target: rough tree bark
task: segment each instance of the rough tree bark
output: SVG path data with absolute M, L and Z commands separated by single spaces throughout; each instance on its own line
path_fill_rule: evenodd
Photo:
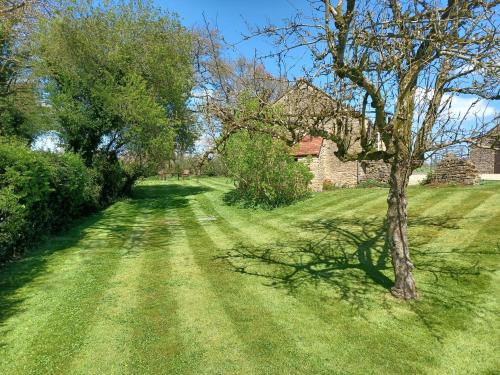
M 396 297 L 407 299 L 413 299 L 417 297 L 416 284 L 412 272 L 414 267 L 410 258 L 408 238 L 407 203 L 407 199 L 406 192 L 411 169 L 404 165 L 398 162 L 394 162 L 391 167 L 390 184 L 390 188 L 388 197 L 387 224 L 386 240 L 391 252 L 391 258 L 395 276 L 395 283 L 390 292 Z

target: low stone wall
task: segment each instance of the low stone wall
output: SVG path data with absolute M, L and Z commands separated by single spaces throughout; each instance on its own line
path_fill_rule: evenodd
M 453 154 L 447 154 L 436 167 L 432 176 L 431 183 L 442 184 L 453 183 L 467 185 L 473 185 L 479 183 L 480 179 L 479 173 L 476 167 L 468 160 L 459 158 Z
M 365 161 L 361 162 L 361 167 L 364 173 L 360 177 L 360 182 L 368 180 L 374 180 L 382 182 L 388 182 L 390 177 L 390 166 L 383 161 Z

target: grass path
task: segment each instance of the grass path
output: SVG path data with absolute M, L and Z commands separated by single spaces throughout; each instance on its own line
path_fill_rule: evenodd
M 421 299 L 410 304 L 397 301 L 387 294 L 393 277 L 383 234 L 386 191 L 382 189 L 350 189 L 327 192 L 291 206 L 269 211 L 244 209 L 223 205 L 223 195 L 230 187 L 228 180 L 213 178 L 172 182 L 146 181 L 136 188 L 133 198 L 115 204 L 103 212 L 83 220 L 71 230 L 47 240 L 25 258 L 0 269 L 0 374 L 386 374 L 420 373 L 435 374 L 492 374 L 500 371 L 498 356 L 500 337 L 500 184 L 491 183 L 469 188 L 410 188 L 410 237 Z

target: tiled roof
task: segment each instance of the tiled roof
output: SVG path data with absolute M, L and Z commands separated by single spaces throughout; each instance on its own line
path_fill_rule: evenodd
M 323 137 L 318 137 L 306 136 L 294 147 L 293 155 L 298 156 L 319 156 L 323 140 Z

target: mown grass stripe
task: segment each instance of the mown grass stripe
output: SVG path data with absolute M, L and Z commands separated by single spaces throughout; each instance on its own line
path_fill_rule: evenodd
M 331 211 L 340 211 L 344 207 L 349 207 L 350 201 L 339 201 L 333 205 L 328 205 L 329 210 L 314 210 L 314 214 L 310 216 L 304 215 L 289 221 L 287 215 L 269 220 L 265 212 L 256 211 L 255 215 L 248 215 L 248 210 L 246 210 L 219 205 L 217 209 L 210 202 L 209 198 L 202 198 L 209 195 L 213 200 L 221 198 L 219 196 L 208 193 L 197 197 L 197 199 L 205 199 L 205 206 L 210 206 L 209 212 L 213 213 L 228 220 L 230 215 L 232 221 L 238 224 L 233 225 L 244 231 L 255 226 L 262 227 L 260 235 L 253 239 L 262 242 L 275 237 L 275 233 L 278 232 L 287 236 L 291 236 L 296 237 L 299 232 L 302 238 L 303 234 L 297 230 L 296 225 L 320 216 L 325 216 Z M 356 210 L 362 210 L 366 208 L 365 204 L 378 204 L 381 202 L 374 202 L 372 195 L 363 196 L 363 200 L 358 202 Z
M 172 276 L 171 261 L 173 249 L 177 244 L 179 236 L 175 209 L 188 203 L 185 195 L 189 193 L 188 189 L 180 190 L 177 185 L 161 181 L 147 182 L 135 189 L 134 198 L 134 203 L 139 209 L 149 211 L 148 225 L 135 252 L 141 254 L 140 271 L 137 286 L 139 292 L 136 307 L 130 315 L 130 319 L 127 324 L 132 330 L 130 342 L 130 355 L 126 363 L 129 373 L 177 373 L 183 364 L 179 360 L 184 349 L 179 330 L 179 321 L 177 317 L 176 290 L 171 281 Z
M 50 373 L 63 371 L 71 361 L 74 354 L 80 350 L 87 330 L 95 315 L 97 303 L 105 292 L 108 281 L 112 278 L 118 266 L 120 259 L 119 249 L 129 239 L 130 231 L 134 227 L 137 213 L 127 211 L 128 203 L 124 202 L 106 211 L 104 219 L 93 225 L 86 232 L 82 242 L 76 244 L 78 251 L 68 253 L 68 268 L 60 268 L 40 285 L 39 292 L 45 302 L 39 305 L 47 310 L 38 315 L 32 315 L 36 311 L 30 310 L 30 315 L 22 318 L 33 322 L 34 329 L 21 341 L 18 336 L 16 342 L 25 345 L 23 349 L 13 346 L 8 346 L 12 360 L 5 362 L 11 367 L 6 373 Z M 20 358 L 16 355 L 20 349 L 25 355 Z M 67 273 L 70 277 L 58 277 Z M 32 360 L 39 357 L 37 361 Z M 95 237 L 99 238 L 96 242 Z
M 131 351 L 133 313 L 137 306 L 140 293 L 138 285 L 142 269 L 143 258 L 145 253 L 142 242 L 148 226 L 152 224 L 149 219 L 149 215 L 142 212 L 131 233 L 129 239 L 120 250 L 122 257 L 115 274 L 109 281 L 108 286 L 97 306 L 94 321 L 86 335 L 85 342 L 73 360 L 69 371 L 73 374 L 125 374 L 129 371 L 128 363 Z
M 182 228 L 182 235 L 175 248 L 171 263 L 173 275 L 170 281 L 176 285 L 176 299 L 179 307 L 178 314 L 185 349 L 181 361 L 188 365 L 190 372 L 198 374 L 230 374 L 242 372 L 255 373 L 252 361 L 252 355 L 240 340 L 232 321 L 226 314 L 226 310 L 222 307 L 215 289 L 219 286 L 212 285 L 206 274 L 196 260 L 193 251 L 199 247 L 198 238 L 204 238 L 204 248 L 211 246 L 210 239 L 205 237 L 201 229 L 195 229 L 197 219 L 192 215 L 190 208 L 179 208 L 179 218 Z
M 197 213 L 201 214 L 194 205 L 192 210 L 183 214 L 186 219 L 187 234 L 190 239 L 191 247 L 198 250 L 194 254 L 197 263 L 201 268 L 208 281 L 217 295 L 217 299 L 222 302 L 226 312 L 232 319 L 242 342 L 249 346 L 254 360 L 254 365 L 259 369 L 258 373 L 274 373 L 278 371 L 293 372 L 332 373 L 334 367 L 327 364 L 331 359 L 321 364 L 308 361 L 310 351 L 316 349 L 320 346 L 324 346 L 324 352 L 329 353 L 329 337 L 314 343 L 314 348 L 304 343 L 304 337 L 299 340 L 295 331 L 290 328 L 293 324 L 284 322 L 276 316 L 284 307 L 288 312 L 292 307 L 290 303 L 295 304 L 294 309 L 300 306 L 290 297 L 287 302 L 281 300 L 282 293 L 272 294 L 258 282 L 247 285 L 248 280 L 243 280 L 238 275 L 221 268 L 221 263 L 214 260 L 212 254 L 219 249 L 215 241 L 228 241 L 224 236 L 219 236 L 210 229 L 215 228 L 220 228 L 220 222 L 208 225 L 200 225 L 197 220 Z M 282 362 L 278 353 L 285 355 L 290 352 L 296 352 L 296 358 Z M 258 333 L 252 330 L 252 326 L 260 326 Z M 233 238 L 238 238 L 238 233 L 233 233 Z M 320 336 L 326 332 L 326 324 Z M 204 247 L 199 247 L 202 241 Z M 196 232 L 196 236 L 189 235 Z

